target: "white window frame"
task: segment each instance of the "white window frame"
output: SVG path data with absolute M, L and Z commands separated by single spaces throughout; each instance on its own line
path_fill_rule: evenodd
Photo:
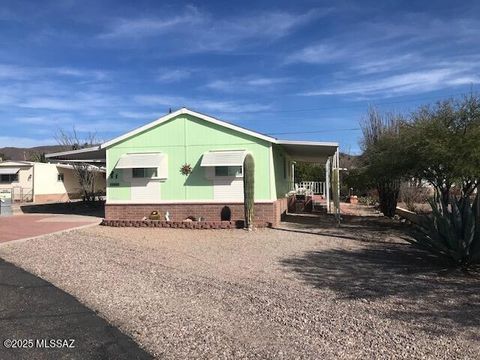
M 235 165 L 236 166 L 214 166 L 213 169 L 213 174 L 215 178 L 220 178 L 218 179 L 225 178 L 243 178 L 243 166 L 239 166 Z M 228 175 L 230 174 L 224 175 L 217 175 L 217 168 L 235 168 L 240 169 L 240 173 L 236 172 L 236 174 L 234 175 Z M 228 174 L 228 169 L 227 172 Z
M 134 179 L 161 179 L 158 177 L 159 169 L 157 168 L 132 168 L 131 171 L 131 178 Z M 136 170 L 138 170 L 141 169 L 143 170 L 143 176 L 134 176 L 135 169 Z M 146 169 L 150 169 L 154 171 L 152 175 L 153 176 L 144 176 L 146 175 L 145 170 L 148 170 Z

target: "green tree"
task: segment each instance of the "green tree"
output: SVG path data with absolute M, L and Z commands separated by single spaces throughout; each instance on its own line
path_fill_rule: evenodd
M 47 161 L 44 152 L 40 153 L 38 152 L 34 152 L 29 155 L 29 161 L 36 162 L 46 163 Z
M 472 94 L 460 100 L 449 100 L 437 103 L 434 107 L 424 106 L 414 113 L 409 123 L 402 128 L 403 147 L 408 158 L 412 159 L 411 175 L 418 178 L 427 180 L 436 190 L 443 206 L 448 206 L 453 189 L 460 190 L 462 198 L 471 196 L 477 187 L 480 173 L 480 98 Z
M 297 162 L 295 165 L 294 181 L 297 183 L 304 181 L 325 181 L 325 167 L 318 164 L 302 162 Z
M 471 94 L 459 100 L 449 100 L 437 103 L 434 107 L 425 106 L 413 114 L 409 123 L 402 128 L 403 149 L 406 153 L 405 157 L 412 159 L 411 175 L 425 179 L 433 185 L 437 195 L 431 200 L 432 214 L 422 225 L 423 233 L 415 237 L 414 243 L 419 246 L 447 259 L 455 266 L 467 267 L 480 262 L 480 203 L 478 187 L 480 178 L 480 100 L 478 95 Z

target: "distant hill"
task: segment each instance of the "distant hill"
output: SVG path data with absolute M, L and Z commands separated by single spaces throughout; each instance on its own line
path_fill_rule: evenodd
M 354 155 L 350 154 L 340 153 L 340 167 L 343 168 L 351 169 L 356 167 L 359 165 L 360 155 Z
M 52 145 L 50 146 L 41 146 L 29 148 L 6 147 L 0 148 L 0 157 L 4 156 L 4 160 L 8 159 L 9 160 L 29 160 L 33 154 L 51 153 L 56 152 L 62 151 L 66 148 L 61 145 Z

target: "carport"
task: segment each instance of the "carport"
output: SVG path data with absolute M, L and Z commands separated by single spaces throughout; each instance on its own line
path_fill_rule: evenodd
M 91 147 L 74 150 L 60 152 L 47 154 L 46 153 L 45 157 L 50 160 L 57 162 L 76 163 L 86 163 L 98 166 L 106 166 L 106 150 L 99 145 Z
M 340 206 L 339 202 L 340 198 L 339 168 L 339 144 L 335 142 L 321 142 L 301 141 L 279 140 L 276 143 L 282 146 L 290 158 L 293 162 L 292 167 L 292 184 L 294 183 L 295 161 L 319 164 L 325 164 L 325 192 L 327 208 L 327 212 L 332 213 L 338 218 L 340 213 Z

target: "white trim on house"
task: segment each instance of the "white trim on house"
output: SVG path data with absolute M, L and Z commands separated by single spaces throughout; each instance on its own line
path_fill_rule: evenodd
M 270 197 L 273 202 L 277 199 L 277 192 L 275 178 L 274 160 L 273 153 L 273 146 L 274 145 L 270 144 L 269 153 L 269 177 Z
M 311 146 L 327 146 L 338 147 L 340 143 L 336 142 L 326 142 L 306 141 L 285 140 L 276 139 L 275 143 L 281 145 L 297 145 L 302 146 L 300 145 Z
M 166 115 L 156 120 L 122 135 L 104 143 L 99 147 L 102 149 L 109 147 L 115 144 L 152 128 L 170 120 L 175 117 L 179 115 L 190 115 L 215 124 L 221 126 L 270 142 L 274 142 L 277 140 L 275 138 L 252 131 L 232 124 L 212 117 L 210 116 L 193 111 L 186 108 L 181 108 L 181 109 Z
M 33 166 L 34 164 L 34 162 L 24 161 L 15 161 L 7 160 L 5 161 L 0 161 L 0 167 L 26 167 Z
M 76 150 L 72 150 L 60 152 L 46 154 L 45 157 L 47 158 L 60 156 L 71 155 L 88 152 L 100 150 L 100 147 L 101 145 L 91 147 L 78 149 Z

